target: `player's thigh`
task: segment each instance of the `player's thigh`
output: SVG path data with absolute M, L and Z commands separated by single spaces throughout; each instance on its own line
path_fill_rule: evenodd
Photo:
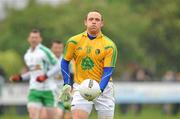
M 45 109 L 47 116 L 46 114 L 46 119 L 55 119 L 56 115 L 56 110 L 55 112 L 56 108 L 54 107 L 45 107 Z
M 73 95 L 73 99 L 71 105 L 72 115 L 73 119 L 85 119 L 89 117 L 89 115 L 91 112 L 93 104 L 93 102 L 88 101 L 81 96 L 79 92 L 78 90 L 77 92 L 77 90 L 79 86 L 78 84 L 74 84 L 74 89 L 75 91 Z
M 110 84 L 109 82 L 103 93 L 94 101 L 95 106 L 95 110 L 96 109 L 98 113 L 98 117 L 101 119 L 113 119 L 115 106 L 115 101 L 113 91 L 114 93 L 113 89 L 113 85 L 110 81 Z
M 72 119 L 72 112 L 70 111 L 65 111 L 64 114 L 64 119 Z
M 40 115 L 40 119 L 47 119 L 47 113 L 45 108 L 43 107 L 41 110 Z
M 55 119 L 63 119 L 64 113 L 64 111 L 60 108 L 56 107 L 55 111 L 54 109 L 55 115 Z
M 76 109 L 72 111 L 72 118 L 75 119 L 88 119 L 89 115 L 89 113 L 81 109 Z
M 39 119 L 40 118 L 41 108 L 41 107 L 34 106 L 30 105 L 32 106 L 28 106 L 29 118 L 32 119 Z

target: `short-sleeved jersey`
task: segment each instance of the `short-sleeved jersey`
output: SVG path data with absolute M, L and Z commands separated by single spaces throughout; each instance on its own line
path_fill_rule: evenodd
M 68 61 L 74 59 L 75 63 L 74 82 L 78 83 L 79 84 L 84 80 L 88 78 L 95 80 L 99 82 L 100 82 L 101 78 L 103 74 L 103 68 L 106 67 L 115 67 L 115 65 L 117 57 L 117 49 L 115 45 L 112 40 L 107 37 L 101 33 L 94 39 L 92 40 L 89 39 L 87 35 L 87 31 L 70 38 L 67 42 L 66 45 L 64 53 L 64 59 Z M 113 78 L 109 79 L 112 80 L 112 79 Z
M 40 44 L 33 50 L 30 48 L 29 48 L 24 56 L 24 59 L 27 66 L 29 70 L 30 74 L 30 89 L 45 90 L 53 90 L 54 87 L 56 87 L 55 81 L 50 79 L 45 81 L 41 83 L 40 83 L 36 81 L 37 76 L 44 74 L 55 65 L 56 65 L 57 61 L 58 61 L 54 54 L 47 48 L 44 46 Z

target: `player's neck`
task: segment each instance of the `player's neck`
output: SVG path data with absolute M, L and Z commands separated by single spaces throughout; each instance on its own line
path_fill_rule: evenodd
M 60 59 L 61 55 L 62 54 L 58 55 L 60 54 L 56 55 L 56 58 Z
M 36 47 L 35 46 L 31 46 L 31 51 L 34 51 Z
M 88 35 L 92 37 L 97 37 L 99 33 L 95 33 L 87 32 Z
M 96 37 L 97 36 L 93 36 L 87 33 L 88 38 L 91 40 L 95 39 Z
M 34 51 L 39 44 L 38 45 L 32 46 L 31 47 L 31 51 Z

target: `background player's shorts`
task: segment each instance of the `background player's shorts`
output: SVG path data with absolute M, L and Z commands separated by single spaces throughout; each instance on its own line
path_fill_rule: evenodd
M 28 100 L 28 106 L 34 105 L 32 106 L 43 107 L 41 106 L 48 107 L 55 107 L 55 97 L 53 93 L 53 91 L 49 90 L 45 91 L 35 90 L 36 89 L 32 89 L 29 91 Z
M 113 117 L 114 115 L 115 102 L 114 98 L 113 89 L 113 83 L 111 82 L 109 82 L 105 89 L 104 90 L 104 91 L 98 98 L 93 101 L 88 101 L 81 96 L 79 92 L 80 91 L 77 91 L 79 87 L 79 85 L 75 83 L 73 86 L 73 87 L 75 91 L 73 95 L 73 98 L 71 106 L 71 110 L 80 109 L 85 111 L 89 113 L 89 115 L 92 109 L 94 103 L 95 108 L 98 112 L 98 116 Z

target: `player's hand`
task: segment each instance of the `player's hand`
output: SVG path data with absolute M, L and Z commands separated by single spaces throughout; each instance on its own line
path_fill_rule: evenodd
M 71 93 L 71 86 L 67 84 L 65 85 L 64 85 L 60 93 L 59 97 L 59 101 L 63 102 L 63 103 L 67 102 L 71 102 L 72 98 Z
M 69 102 L 63 102 L 63 103 L 65 110 L 66 110 L 70 111 L 71 109 L 71 101 L 67 101 Z
M 20 74 L 17 74 L 12 76 L 8 79 L 11 81 L 16 82 L 22 81 L 22 78 Z
M 36 80 L 36 81 L 41 82 L 43 82 L 48 78 L 47 75 L 41 75 L 37 77 Z

